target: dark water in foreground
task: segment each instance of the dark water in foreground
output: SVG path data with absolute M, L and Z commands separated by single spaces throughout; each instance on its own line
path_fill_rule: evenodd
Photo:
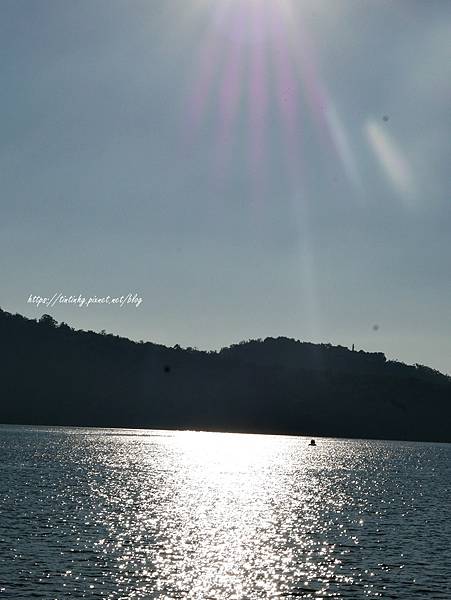
M 0 599 L 141 598 L 251 599 L 256 598 L 414 598 L 451 599 L 451 531 L 449 515 L 451 484 L 451 445 L 320 439 L 316 448 L 308 448 L 306 438 L 180 432 L 16 427 L 3 425 L 0 429 Z

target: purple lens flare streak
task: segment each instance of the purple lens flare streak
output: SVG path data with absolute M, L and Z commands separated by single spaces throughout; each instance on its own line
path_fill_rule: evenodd
M 250 166 L 252 182 L 252 197 L 255 202 L 260 203 L 265 189 L 265 162 L 267 158 L 266 138 L 267 134 L 266 120 L 268 109 L 268 76 L 266 50 L 265 44 L 254 42 L 250 48 L 250 62 L 248 107 L 250 126 Z M 265 7 L 261 8 L 254 4 L 249 25 L 252 39 L 257 41 L 262 34 L 267 30 L 267 13 Z
M 252 201 L 264 197 L 266 166 L 272 159 L 268 128 L 275 109 L 279 120 L 285 154 L 285 166 L 292 181 L 298 180 L 303 169 L 302 152 L 304 148 L 302 124 L 309 115 L 316 125 L 316 131 L 326 148 L 334 152 L 351 186 L 360 191 L 361 185 L 358 167 L 347 130 L 324 80 L 320 75 L 319 62 L 310 33 L 303 19 L 300 7 L 287 0 L 278 3 L 267 0 L 218 0 L 211 10 L 209 30 L 202 44 L 197 76 L 194 80 L 189 106 L 187 146 L 192 147 L 201 125 L 216 102 L 216 131 L 213 143 L 211 178 L 217 183 L 225 181 L 238 140 L 242 143 L 246 135 L 248 176 L 252 191 Z M 237 127 L 244 113 L 246 109 L 247 128 Z
M 213 93 L 214 81 L 219 71 L 224 54 L 225 43 L 217 34 L 216 28 L 210 25 L 208 32 L 200 50 L 198 61 L 197 72 L 191 87 L 191 94 L 188 103 L 189 109 L 187 133 L 187 139 L 192 142 L 205 116 L 209 100 Z M 227 16 L 224 3 L 217 3 L 212 19 L 213 23 L 217 23 L 223 21 Z
M 245 62 L 243 43 L 230 43 L 226 59 L 223 76 L 219 91 L 219 118 L 217 138 L 217 168 L 219 178 L 225 177 L 232 150 L 233 143 L 237 141 L 236 122 L 239 113 L 240 103 L 243 93 L 243 78 Z M 240 34 L 244 33 L 246 24 L 246 16 L 244 12 L 234 13 L 231 25 L 234 31 Z
M 282 126 L 287 164 L 292 179 L 296 178 L 301 168 L 301 147 L 302 135 L 300 127 L 299 108 L 301 101 L 298 91 L 299 85 L 286 37 L 286 28 L 280 12 L 273 9 L 271 16 L 271 38 L 272 44 L 271 48 L 276 84 L 275 89 Z

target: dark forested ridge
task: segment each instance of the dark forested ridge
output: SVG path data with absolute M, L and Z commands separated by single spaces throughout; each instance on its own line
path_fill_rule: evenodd
M 132 341 L 109 334 L 74 330 L 64 323 L 59 324 L 46 314 L 38 322 L 0 310 L 0 422 L 5 423 L 200 429 L 394 439 L 451 441 L 451 378 L 422 365 L 410 366 L 386 359 L 382 353 L 369 353 L 326 344 L 312 344 L 281 337 L 242 342 L 214 353 Z

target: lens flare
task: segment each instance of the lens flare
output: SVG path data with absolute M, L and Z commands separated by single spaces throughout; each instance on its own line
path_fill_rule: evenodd
M 371 119 L 366 122 L 365 130 L 368 141 L 388 180 L 398 194 L 409 204 L 414 200 L 415 186 L 413 174 L 410 165 L 395 141 L 384 127 L 373 119 Z
M 225 175 L 234 144 L 239 140 L 249 149 L 249 171 L 258 195 L 264 190 L 265 172 L 273 157 L 270 131 L 281 130 L 285 162 L 293 189 L 298 191 L 299 175 L 302 168 L 303 131 L 306 120 L 310 114 L 317 127 L 320 138 L 337 157 L 351 185 L 360 190 L 360 178 L 350 138 L 324 81 L 321 77 L 310 34 L 303 20 L 303 13 L 306 3 L 296 3 L 291 0 L 229 0 L 198 0 L 197 15 L 203 10 L 206 14 L 208 25 L 204 40 L 200 42 L 200 55 L 197 67 L 190 84 L 192 91 L 190 106 L 189 130 L 193 133 L 200 127 L 208 112 L 216 116 L 215 137 L 212 144 L 220 174 Z M 192 134 L 188 143 L 195 143 Z M 245 127 L 237 126 L 243 122 Z
M 349 181 L 355 189 L 362 192 L 362 184 L 356 161 L 346 129 L 333 103 L 330 100 L 326 113 L 326 118 L 335 147 L 346 175 Z
M 222 189 L 227 177 L 237 169 L 236 151 L 244 152 L 240 174 L 249 186 L 252 205 L 259 209 L 255 214 L 258 219 L 270 189 L 268 173 L 279 173 L 279 179 L 286 191 L 278 200 L 289 204 L 288 211 L 297 226 L 299 254 L 299 277 L 302 283 L 302 303 L 315 339 L 319 331 L 318 298 L 316 286 L 313 244 L 311 238 L 306 174 L 304 161 L 308 151 L 305 132 L 311 121 L 324 153 L 335 158 L 342 169 L 350 186 L 362 198 L 359 170 L 353 149 L 353 141 L 340 115 L 333 97 L 320 73 L 319 62 L 306 18 L 308 8 L 326 6 L 313 0 L 196 0 L 196 18 L 202 18 L 207 25 L 204 36 L 199 42 L 199 56 L 189 80 L 191 98 L 188 104 L 188 153 L 196 143 L 195 134 L 209 118 L 201 136 L 212 135 L 210 159 L 215 166 L 206 173 L 214 190 Z M 278 136 L 281 144 L 273 143 Z M 235 158 L 232 171 L 231 158 Z

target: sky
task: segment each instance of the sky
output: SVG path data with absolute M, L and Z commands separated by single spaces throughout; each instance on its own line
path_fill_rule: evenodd
M 2 0 L 0 7 L 0 307 L 35 319 L 46 313 L 77 328 L 108 331 L 135 339 L 207 349 L 219 348 L 244 339 L 282 336 L 385 352 L 389 359 L 425 364 L 451 374 L 451 3 L 440 0 L 170 0 Z M 78 306 L 60 303 L 48 308 L 28 302 L 30 296 L 120 297 L 129 293 L 142 297 L 142 304 Z

